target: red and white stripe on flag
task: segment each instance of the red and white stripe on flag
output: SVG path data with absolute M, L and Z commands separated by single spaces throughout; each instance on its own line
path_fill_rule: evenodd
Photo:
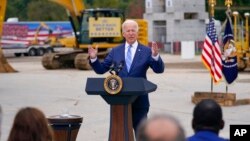
M 202 59 L 203 63 L 207 68 L 210 72 L 211 77 L 212 77 L 214 82 L 216 83 L 220 81 L 222 78 L 222 69 L 221 52 L 220 47 L 217 40 L 216 41 L 214 44 L 208 35 L 206 35 L 202 52 Z

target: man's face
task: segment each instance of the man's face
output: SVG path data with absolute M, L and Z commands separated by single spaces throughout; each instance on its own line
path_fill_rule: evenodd
M 136 27 L 137 27 L 135 23 L 127 23 L 124 27 L 123 32 L 123 36 L 126 40 L 128 43 L 128 44 L 132 44 L 137 40 L 138 34 Z

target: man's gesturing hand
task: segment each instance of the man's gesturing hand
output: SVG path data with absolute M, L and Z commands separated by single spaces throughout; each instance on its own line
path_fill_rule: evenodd
M 159 52 L 159 50 L 158 46 L 156 42 L 152 42 L 152 48 L 151 46 L 152 56 L 157 56 Z
M 88 53 L 90 57 L 90 59 L 95 59 L 97 56 L 98 50 L 98 46 L 95 46 L 95 48 L 91 47 L 93 46 L 88 46 Z

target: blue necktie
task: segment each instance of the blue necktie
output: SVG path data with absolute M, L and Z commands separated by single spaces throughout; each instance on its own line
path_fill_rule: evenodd
M 129 44 L 126 57 L 126 61 L 125 59 L 126 63 L 127 71 L 129 72 L 132 62 L 132 51 L 131 50 L 132 46 L 130 45 Z

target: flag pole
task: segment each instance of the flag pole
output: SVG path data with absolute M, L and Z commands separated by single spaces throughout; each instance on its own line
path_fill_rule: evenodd
M 216 4 L 216 0 L 209 0 L 210 10 L 210 18 L 213 18 L 214 16 L 214 7 Z
M 211 93 L 213 93 L 213 78 L 211 78 Z
M 216 4 L 216 0 L 210 0 L 208 1 L 210 8 L 210 18 L 211 20 L 214 16 L 214 7 Z M 211 78 L 211 95 L 213 92 L 213 78 Z M 213 58 L 212 61 L 213 62 L 214 62 Z
M 192 95 L 192 102 L 196 104 L 205 99 L 211 99 L 215 100 L 219 104 L 223 106 L 231 106 L 235 104 L 236 100 L 236 94 L 234 93 L 228 93 L 228 85 L 226 88 L 227 93 L 217 92 L 213 92 L 213 84 L 214 82 L 218 82 L 221 80 L 222 76 L 222 72 L 224 68 L 221 68 L 223 64 L 223 60 L 221 60 L 225 58 L 222 58 L 221 48 L 218 41 L 218 37 L 216 33 L 215 23 L 214 16 L 214 11 L 216 3 L 216 0 L 206 0 L 208 1 L 209 15 L 210 20 L 208 25 L 207 26 L 207 32 L 206 37 L 204 42 L 204 46 L 202 54 L 202 60 L 206 67 L 207 66 L 211 76 L 211 92 L 195 92 L 193 97 Z M 232 0 L 225 0 L 225 5 L 230 6 L 232 2 Z M 232 35 L 232 31 L 230 31 L 231 33 L 226 36 L 230 36 L 230 40 Z M 226 25 L 227 27 L 229 22 L 228 21 Z M 233 30 L 230 28 L 226 30 L 226 31 L 230 29 Z M 204 51 L 204 49 L 209 49 L 207 50 Z M 205 55 L 209 55 L 208 57 Z
M 232 4 L 232 0 L 225 0 L 225 6 L 227 6 L 227 10 L 230 10 L 230 8 Z M 228 84 L 226 84 L 226 95 L 228 92 Z M 229 20 L 229 19 L 228 18 L 228 20 Z

